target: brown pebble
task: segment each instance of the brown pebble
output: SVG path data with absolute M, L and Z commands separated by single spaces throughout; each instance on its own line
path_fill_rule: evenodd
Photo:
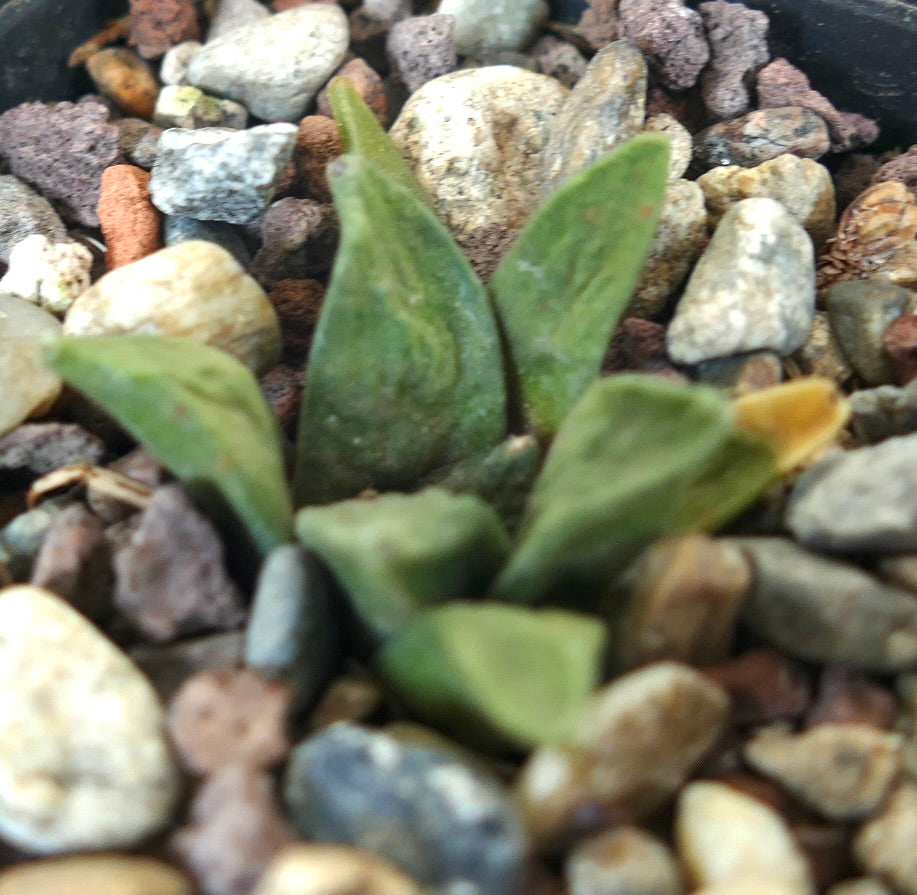
M 279 364 L 258 380 L 260 388 L 283 429 L 288 432 L 292 432 L 296 425 L 304 381 L 303 363 L 293 366 L 285 364 Z
M 350 82 L 362 100 L 370 109 L 383 127 L 387 127 L 389 122 L 388 103 L 382 79 L 374 69 L 363 59 L 356 58 L 349 61 L 339 68 L 333 77 L 340 77 Z M 334 118 L 328 96 L 327 87 L 322 89 L 317 98 L 317 111 L 319 115 Z
M 893 725 L 897 711 L 896 700 L 890 690 L 873 681 L 865 675 L 838 665 L 829 665 L 822 670 L 817 687 L 816 695 L 805 717 L 805 727 L 811 727 L 823 723 L 865 724 L 876 728 L 890 730 Z
M 343 148 L 337 123 L 331 118 L 323 115 L 312 115 L 301 119 L 294 156 L 301 185 L 307 194 L 323 202 L 331 202 L 331 195 L 325 175 L 325 166 L 343 153 Z
M 896 382 L 900 385 L 905 385 L 917 377 L 917 315 L 908 314 L 897 318 L 885 331 L 884 340 L 884 350 L 891 360 L 895 371 Z
M 256 768 L 269 768 L 283 759 L 291 748 L 285 729 L 293 694 L 288 686 L 280 682 L 267 680 L 259 672 L 248 669 L 222 669 L 201 672 L 186 680 L 172 700 L 168 710 L 167 729 L 185 767 L 196 774 L 207 774 L 233 763 L 241 763 Z
M 171 845 L 195 878 L 203 895 L 249 895 L 276 853 L 293 841 L 292 831 L 280 811 L 272 780 L 268 774 L 243 765 L 228 765 L 208 778 L 196 793 L 191 806 L 189 825 L 177 832 L 171 840 Z
M 512 247 L 519 235 L 520 231 L 495 223 L 479 228 L 464 236 L 460 242 L 460 247 L 477 275 L 484 283 L 488 282 L 505 255 Z
M 183 41 L 200 39 L 200 31 L 194 4 L 191 0 L 130 0 L 130 22 L 131 26 L 129 44 L 136 46 L 140 56 L 149 59 L 160 57 L 174 45 Z
M 647 365 L 666 360 L 666 329 L 662 324 L 639 317 L 625 317 L 619 325 L 612 339 L 603 363 L 603 370 L 608 371 L 627 369 L 643 369 Z
M 153 253 L 162 247 L 160 232 L 160 214 L 151 202 L 149 192 L 150 173 L 134 165 L 120 164 L 108 168 L 102 173 L 100 198 L 97 211 L 106 246 L 106 267 L 110 270 L 132 263 Z
M 322 204 L 313 199 L 303 199 L 288 197 L 272 203 L 260 217 L 261 246 L 251 262 L 251 275 L 266 289 L 274 282 L 283 279 L 299 279 L 327 272 L 332 262 L 339 235 L 338 219 L 332 206 Z
M 124 48 L 109 48 L 95 54 L 87 61 L 87 69 L 98 91 L 113 102 L 126 114 L 148 120 L 152 117 L 159 88 L 159 83 L 147 63 L 131 50 Z
M 538 65 L 542 73 L 554 78 L 568 88 L 572 88 L 586 70 L 587 61 L 580 51 L 572 44 L 552 35 L 544 35 L 530 48 L 529 54 Z
M 378 684 L 369 678 L 350 675 L 339 678 L 330 685 L 314 709 L 309 720 L 310 730 L 317 731 L 341 721 L 360 722 L 366 721 L 379 710 L 383 702 L 383 694 Z
M 283 335 L 283 360 L 294 366 L 301 366 L 307 356 L 314 329 L 318 319 L 325 293 L 325 288 L 319 281 L 312 279 L 280 279 L 272 285 L 269 292 L 269 298 L 279 319 Z
M 896 156 L 881 166 L 872 178 L 874 183 L 889 181 L 897 181 L 903 183 L 913 192 L 917 192 L 917 145 L 913 145 L 905 152 Z

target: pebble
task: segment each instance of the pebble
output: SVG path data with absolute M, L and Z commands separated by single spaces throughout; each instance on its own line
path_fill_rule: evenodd
M 160 861 L 148 857 L 107 854 L 109 855 L 80 855 L 55 859 L 35 860 L 5 869 L 0 874 L 0 895 L 48 895 L 52 893 L 71 895 L 192 895 L 193 890 L 189 881 L 176 869 Z
M 771 59 L 767 41 L 769 22 L 765 12 L 751 9 L 740 3 L 731 3 L 721 0 L 698 4 L 698 8 L 710 48 L 710 62 L 701 76 L 701 95 L 708 113 L 716 120 L 730 119 L 749 111 L 750 97 L 747 85 L 753 78 L 754 73 Z M 787 101 L 780 105 L 792 105 Z
M 682 179 L 669 184 L 654 237 L 636 289 L 627 310 L 628 314 L 639 317 L 654 317 L 663 311 L 668 301 L 684 280 L 707 237 L 707 215 L 701 188 L 694 182 Z
M 865 675 L 838 665 L 829 665 L 822 670 L 816 697 L 806 714 L 805 726 L 810 728 L 822 723 L 855 724 L 869 725 L 879 730 L 892 728 L 897 714 L 897 707 L 895 697 L 888 688 L 875 682 Z M 882 578 L 913 591 L 916 579 L 917 568 L 913 554 L 890 558 L 889 563 L 880 563 L 878 570 Z
M 162 248 L 160 233 L 160 216 L 150 199 L 149 186 L 151 175 L 140 167 L 129 165 L 114 165 L 103 171 L 98 209 L 100 224 L 106 244 L 106 265 L 109 270 L 125 266 L 152 254 Z M 82 292 L 89 286 L 88 271 Z
M 243 129 L 247 126 L 248 110 L 242 105 L 234 101 L 206 95 L 201 89 L 188 85 L 164 86 L 157 96 L 153 117 L 153 123 L 160 128 L 188 128 L 219 127 L 237 129 Z
M 542 181 L 539 185 L 542 195 L 547 195 L 616 146 L 636 135 L 644 127 L 647 80 L 647 67 L 641 52 L 632 42 L 622 40 L 609 44 L 595 55 L 565 101 L 560 104 L 556 116 L 549 124 L 549 138 L 542 151 L 543 163 Z
M 746 744 L 743 751 L 746 762 L 756 771 L 774 779 L 803 803 L 826 818 L 837 821 L 856 821 L 871 816 L 879 806 L 901 769 L 902 737 L 862 724 L 823 723 L 797 735 L 775 728 L 759 731 Z
M 178 795 L 178 776 L 162 732 L 162 711 L 153 689 L 129 660 L 80 615 L 53 594 L 29 585 L 5 588 L 0 596 L 0 626 L 7 636 L 0 643 L 0 687 L 5 708 L 0 726 L 0 831 L 6 840 L 33 853 L 130 847 L 162 828 L 169 820 Z
M 272 285 L 269 296 L 279 319 L 283 333 L 283 357 L 289 363 L 302 367 L 308 352 L 321 309 L 325 293 L 325 286 L 317 280 L 307 279 L 287 279 L 277 281 Z
M 192 240 L 165 248 L 139 261 L 108 273 L 77 299 L 66 316 L 64 330 L 69 335 L 90 335 L 141 332 L 192 338 L 226 351 L 257 372 L 270 369 L 279 357 L 281 342 L 276 316 L 263 290 L 224 249 L 210 242 Z
M 66 498 L 57 497 L 46 500 L 33 509 L 22 512 L 12 518 L 0 532 L 0 555 L 16 580 L 27 580 L 30 576 L 34 558 L 40 547 L 52 523 L 65 504 Z
M 27 301 L 0 293 L 0 392 L 3 396 L 0 406 L 0 435 L 5 434 L 31 416 L 39 416 L 48 411 L 60 393 L 62 385 L 60 378 L 43 364 L 42 337 L 59 332 L 61 325 L 55 317 Z
M 118 109 L 128 115 L 144 119 L 151 119 L 160 84 L 148 64 L 131 50 L 122 47 L 105 49 L 93 54 L 86 63 L 86 67 L 99 93 L 113 102 Z
M 779 384 L 783 378 L 782 362 L 778 355 L 770 351 L 755 352 L 707 361 L 698 365 L 695 371 L 697 382 L 715 386 L 723 391 L 731 398 L 741 397 L 752 392 Z
M 261 217 L 260 224 L 262 243 L 252 262 L 251 275 L 267 288 L 277 280 L 290 279 L 301 279 L 325 272 L 330 268 L 338 238 L 338 223 L 333 208 L 310 199 L 284 198 L 270 205 Z
M 396 22 L 389 32 L 386 44 L 386 50 L 391 68 L 409 93 L 414 93 L 426 82 L 457 69 L 457 54 L 453 38 L 456 25 L 455 15 L 436 14 L 426 16 L 412 16 Z
M 679 797 L 675 825 L 675 836 L 679 856 L 695 888 L 734 881 L 759 879 L 781 886 L 786 895 L 814 895 L 814 886 L 806 859 L 794 841 L 789 829 L 778 813 L 765 804 L 726 785 L 710 781 L 698 781 L 686 786 Z
M 315 198 L 321 202 L 330 203 L 332 199 L 325 172 L 326 165 L 342 154 L 344 150 L 338 126 L 332 117 L 324 115 L 314 115 L 303 118 L 299 125 L 294 158 L 298 179 L 307 195 Z
M 780 107 L 757 110 L 735 119 L 710 126 L 694 136 L 694 163 L 704 170 L 720 165 L 738 165 L 744 167 L 753 167 L 788 152 L 804 158 L 818 159 L 829 151 L 830 145 L 827 127 L 821 118 L 813 112 L 799 107 Z
M 216 0 L 214 12 L 211 16 L 206 38 L 207 43 L 222 37 L 239 27 L 268 18 L 270 14 L 264 5 L 256 0 Z
M 201 49 L 202 45 L 198 40 L 186 40 L 172 46 L 163 56 L 159 71 L 159 78 L 162 84 L 168 86 L 178 86 L 187 84 L 187 71 L 191 58 Z
M 67 233 L 63 223 L 48 201 L 33 191 L 17 177 L 10 175 L 0 175 L 0 261 L 9 262 L 12 249 L 30 235 L 37 234 L 44 236 L 51 242 L 60 242 L 66 238 Z
M 473 895 L 506 895 L 520 882 L 527 846 L 522 826 L 511 800 L 495 782 L 456 760 L 451 754 L 426 747 L 402 743 L 389 736 L 343 722 L 313 735 L 296 748 L 286 770 L 284 794 L 288 810 L 300 835 L 308 839 L 350 845 L 376 852 L 424 886 L 435 886 L 438 890 Z
M 317 731 L 342 721 L 357 722 L 365 722 L 378 713 L 383 703 L 384 695 L 378 682 L 368 677 L 357 673 L 339 677 L 327 687 L 309 717 L 309 729 Z
M 64 315 L 73 303 L 91 285 L 91 272 L 94 261 L 92 254 L 83 244 L 70 241 L 53 242 L 44 234 L 34 233 L 15 245 L 9 255 L 9 268 L 0 280 L 0 291 L 23 299 L 39 306 L 50 313 L 60 316 Z
M 625 574 L 627 599 L 616 625 L 613 654 L 619 668 L 630 669 L 662 659 L 671 659 L 695 665 L 702 665 L 721 660 L 728 654 L 741 601 L 751 582 L 748 562 L 736 546 L 698 534 L 692 534 L 660 541 L 648 548 Z
M 581 52 L 571 43 L 549 34 L 545 34 L 536 41 L 529 51 L 530 57 L 536 62 L 541 73 L 554 78 L 570 90 L 582 76 L 587 68 L 587 61 Z
M 129 43 L 137 48 L 140 55 L 148 60 L 161 56 L 174 45 L 183 41 L 196 40 L 199 36 L 197 13 L 193 0 L 130 0 L 130 30 Z
M 891 324 L 913 308 L 914 297 L 910 291 L 880 280 L 852 280 L 833 284 L 827 291 L 826 306 L 832 331 L 851 366 L 866 385 L 875 386 L 892 383 L 895 378 L 895 366 L 885 350 L 885 334 Z
M 712 224 L 717 224 L 727 210 L 739 201 L 750 198 L 769 198 L 779 201 L 808 232 L 817 252 L 834 233 L 836 216 L 835 192 L 830 173 L 824 166 L 810 159 L 803 159 L 787 153 L 751 168 L 731 165 L 712 168 L 696 180 L 704 193 L 708 213 Z
M 70 423 L 50 422 L 21 425 L 0 439 L 0 470 L 24 470 L 40 476 L 65 465 L 79 463 L 98 465 L 105 454 L 105 445 L 99 438 L 76 424 Z
M 691 160 L 693 145 L 691 133 L 678 120 L 668 113 L 656 113 L 647 118 L 644 125 L 644 131 L 664 134 L 668 136 L 670 144 L 669 171 L 668 177 L 670 185 L 683 177 L 687 170 Z
M 505 255 L 517 240 L 520 230 L 496 225 L 491 225 L 465 235 L 458 243 L 479 279 L 484 283 L 488 282 Z
M 853 376 L 853 370 L 838 342 L 832 329 L 826 312 L 816 310 L 806 343 L 793 355 L 793 359 L 802 374 L 821 376 L 832 380 L 840 385 L 847 383 Z M 860 394 L 854 391 L 853 395 Z
M 247 268 L 251 261 L 250 255 L 244 239 L 239 230 L 233 225 L 218 221 L 204 221 L 189 217 L 168 215 L 164 217 L 163 236 L 166 247 L 189 241 L 201 240 L 213 243 L 228 252 L 243 268 Z
M 273 860 L 251 895 L 422 895 L 422 890 L 410 879 L 386 861 L 370 852 L 346 847 L 308 843 L 296 843 L 280 852 Z
M 917 192 L 917 144 L 910 147 L 907 151 L 896 156 L 879 167 L 872 177 L 872 183 L 877 183 L 891 181 L 897 181 L 903 183 L 913 192 Z
M 240 764 L 230 764 L 212 774 L 196 792 L 191 804 L 189 823 L 171 837 L 170 846 L 193 875 L 203 895 L 249 895 L 275 855 L 291 843 L 293 836 L 288 823 L 279 810 L 272 778 L 265 772 Z
M 350 82 L 360 97 L 373 113 L 382 127 L 387 128 L 389 123 L 389 107 L 384 82 L 377 72 L 362 58 L 357 57 L 347 62 L 334 73 L 334 78 L 340 77 Z M 333 118 L 333 114 L 325 87 L 317 96 L 317 115 Z
M 810 88 L 809 80 L 803 72 L 793 66 L 785 58 L 777 58 L 758 72 L 756 85 L 759 105 L 762 108 L 792 106 L 808 109 L 815 113 L 826 123 L 831 141 L 831 150 L 835 152 L 845 152 L 869 145 L 879 137 L 879 127 L 875 121 L 858 114 L 838 112 L 826 98 Z
M 287 11 L 245 23 L 208 41 L 191 59 L 187 73 L 189 83 L 207 92 L 241 102 L 254 116 L 268 122 L 299 121 L 318 91 L 342 62 L 347 49 L 349 32 L 346 15 L 337 4 L 310 3 Z
M 917 783 L 905 782 L 896 789 L 878 816 L 871 820 L 861 828 L 854 841 L 854 852 L 858 861 L 867 872 L 887 881 L 899 895 L 917 895 L 917 853 L 913 846 L 917 838 Z
M 156 641 L 170 640 L 179 635 L 209 630 L 226 630 L 241 626 L 245 618 L 245 610 L 237 588 L 225 571 L 223 545 L 211 524 L 194 506 L 178 484 L 157 487 L 148 506 L 139 517 L 139 523 L 124 546 L 117 550 L 114 559 L 116 581 L 115 602 L 118 608 L 146 638 Z
M 708 246 L 694 268 L 667 333 L 668 354 L 675 362 L 690 364 L 747 351 L 771 349 L 782 355 L 790 354 L 805 342 L 813 319 L 815 298 L 814 255 L 811 240 L 796 219 L 779 203 L 771 199 L 761 198 L 739 201 L 723 216 Z
M 913 667 L 917 659 L 917 602 L 907 591 L 887 586 L 858 568 L 831 560 L 809 552 L 789 540 L 761 537 L 739 539 L 740 544 L 753 563 L 755 584 L 744 604 L 743 619 L 753 632 L 793 656 L 812 662 L 844 664 L 852 668 L 879 673 L 893 673 Z
M 549 11 L 548 4 L 542 0 L 441 0 L 437 9 L 438 13 L 452 15 L 455 19 L 454 41 L 456 50 L 462 55 L 473 54 L 482 50 L 523 50 L 529 45 L 548 17 Z
M 846 880 L 832 886 L 827 890 L 826 895 L 893 895 L 890 889 L 877 879 L 869 877 L 863 877 L 858 879 Z
M 679 0 L 620 0 L 618 11 L 620 34 L 638 47 L 665 88 L 678 92 L 693 87 L 710 57 L 710 50 L 704 32 L 701 16 Z
M 412 14 L 412 5 L 410 0 L 366 0 L 349 15 L 351 51 L 364 59 L 374 68 L 379 71 L 384 71 L 387 66 L 384 48 L 387 34 L 394 23 Z
M 552 123 L 568 92 L 554 79 L 505 65 L 454 72 L 428 82 L 409 98 L 389 134 L 412 168 L 417 179 L 432 200 L 434 210 L 459 240 L 487 226 L 521 227 L 538 203 L 542 184 L 541 157 Z
M 274 196 L 284 169 L 292 156 L 297 131 L 291 124 L 260 125 L 242 131 L 229 128 L 170 129 L 163 132 L 150 186 L 151 197 L 155 206 L 166 214 L 243 224 L 258 217 Z
M 168 706 L 167 729 L 185 768 L 198 775 L 210 774 L 230 764 L 239 763 L 255 769 L 267 769 L 283 760 L 291 748 L 285 730 L 292 697 L 292 691 L 282 683 L 269 681 L 256 671 L 247 669 L 213 669 L 199 672 L 186 679 Z
M 32 184 L 48 200 L 59 202 L 65 215 L 80 224 L 90 227 L 98 227 L 97 209 L 102 171 L 119 160 L 119 130 L 109 119 L 109 110 L 98 102 L 77 104 L 67 102 L 47 104 L 31 102 L 16 106 L 0 115 L 0 153 L 7 161 L 13 174 Z
M 782 883 L 758 875 L 753 876 L 744 876 L 712 884 L 692 891 L 691 895 L 797 895 L 798 889 L 793 886 L 787 886 Z
M 917 550 L 917 433 L 888 439 L 880 444 L 830 456 L 807 471 L 794 487 L 786 512 L 786 524 L 800 542 L 816 549 L 857 552 L 895 553 Z
M 634 316 L 627 316 L 621 320 L 613 336 L 611 343 L 603 361 L 603 370 L 642 369 L 647 367 L 665 363 L 665 326 L 659 323 Z
M 895 381 L 900 385 L 905 385 L 917 377 L 917 315 L 908 313 L 894 320 L 886 330 L 882 340 L 885 353 L 890 360 L 893 368 Z
M 115 123 L 119 130 L 119 147 L 121 152 L 129 162 L 146 170 L 151 169 L 155 162 L 158 152 L 158 145 L 161 134 L 161 129 L 146 121 L 136 118 L 121 118 Z
M 337 640 L 328 582 L 315 559 L 294 545 L 283 545 L 274 549 L 265 560 L 257 581 L 246 631 L 245 664 L 267 676 L 282 681 L 292 688 L 295 707 L 311 706 L 329 677 L 337 655 Z
M 729 711 L 729 699 L 723 690 L 689 667 L 673 662 L 659 662 L 630 673 L 601 688 L 584 708 L 581 717 L 564 743 L 539 747 L 524 766 L 516 784 L 516 798 L 535 843 L 551 844 L 614 822 L 626 823 L 649 816 L 674 794 L 721 733 Z
M 682 891 L 679 868 L 669 849 L 663 842 L 639 828 L 622 826 L 579 842 L 565 862 L 564 872 L 570 895 L 664 895 L 681 895 Z

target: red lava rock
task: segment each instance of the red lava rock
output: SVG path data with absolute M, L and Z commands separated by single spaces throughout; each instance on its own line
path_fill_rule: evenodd
M 243 765 L 228 765 L 210 777 L 198 790 L 191 805 L 190 824 L 177 832 L 171 839 L 171 846 L 195 878 L 203 895 L 249 895 L 273 856 L 294 838 L 288 823 L 280 813 L 271 777 L 267 774 Z
M 805 716 L 805 727 L 811 727 L 821 723 L 843 723 L 864 724 L 887 730 L 892 729 L 897 713 L 896 699 L 890 691 L 871 680 L 865 675 L 840 666 L 828 666 L 823 669 L 819 679 L 815 698 Z
M 461 241 L 460 246 L 479 278 L 486 284 L 518 237 L 521 230 L 508 228 L 498 224 L 493 224 L 475 230 Z
M 876 122 L 861 115 L 839 112 L 826 98 L 811 88 L 807 76 L 784 58 L 778 58 L 759 71 L 757 79 L 757 89 L 760 108 L 795 106 L 809 109 L 822 117 L 828 126 L 833 152 L 847 151 L 871 144 L 877 139 L 880 131 Z
M 332 207 L 310 199 L 300 199 L 289 197 L 272 203 L 265 211 L 260 220 L 261 247 L 252 261 L 251 274 L 266 288 L 279 279 L 298 279 L 327 271 L 331 265 L 339 232 L 337 220 Z
M 104 442 L 77 424 L 50 422 L 22 424 L 0 438 L 0 470 L 26 470 L 40 476 L 67 464 L 84 463 L 95 465 L 101 461 L 105 452 Z
M 542 73 L 556 79 L 566 87 L 572 88 L 586 70 L 587 61 L 580 51 L 572 44 L 553 35 L 545 35 L 535 42 L 529 51 L 529 55 L 537 64 Z
M 30 583 L 48 589 L 67 601 L 87 617 L 97 620 L 105 616 L 110 608 L 112 577 L 109 552 L 101 521 L 81 504 L 74 504 L 63 509 L 53 521 L 38 552 L 33 568 Z
M 254 768 L 269 768 L 279 762 L 291 751 L 285 728 L 293 694 L 291 689 L 281 682 L 269 681 L 256 671 L 248 669 L 203 671 L 186 680 L 172 700 L 168 710 L 167 729 L 185 767 L 197 774 L 208 774 L 230 764 L 244 764 Z
M 211 524 L 194 506 L 179 485 L 172 484 L 157 488 L 149 506 L 139 517 L 138 524 L 125 545 L 116 551 L 114 562 L 116 579 L 115 600 L 117 606 L 139 632 L 152 640 L 163 641 L 184 633 L 192 633 L 210 629 L 227 630 L 240 626 L 246 618 L 241 596 L 224 569 L 222 544 Z
M 87 69 L 96 87 L 103 96 L 110 100 L 124 113 L 146 120 L 152 117 L 160 85 L 149 66 L 131 50 L 122 47 L 105 49 L 91 56 L 87 63 Z
M 872 182 L 876 183 L 888 181 L 896 181 L 904 183 L 911 191 L 917 193 L 917 145 L 913 145 L 905 152 L 893 158 L 881 166 L 873 177 Z
M 895 370 L 895 378 L 899 385 L 905 385 L 917 377 L 917 315 L 908 314 L 897 318 L 886 330 L 884 336 L 884 350 L 891 360 Z
M 365 59 L 371 67 L 378 71 L 385 71 L 387 67 L 385 48 L 386 36 L 394 23 L 411 15 L 412 11 L 410 0 L 366 0 L 349 14 L 351 49 L 357 56 Z
M 457 68 L 458 60 L 453 38 L 455 27 L 455 17 L 451 15 L 434 14 L 425 16 L 412 16 L 395 23 L 389 32 L 386 44 L 386 50 L 391 67 L 409 92 L 413 93 L 430 80 L 453 71 Z
M 620 323 L 612 339 L 603 364 L 603 370 L 642 369 L 650 364 L 666 360 L 666 330 L 663 325 L 644 318 L 634 317 L 626 317 Z
M 703 668 L 702 673 L 725 689 L 732 699 L 732 720 L 739 724 L 761 724 L 777 720 L 797 718 L 805 712 L 810 702 L 811 683 L 802 666 L 772 649 L 755 649 L 730 660 Z
M 299 174 L 300 181 L 307 194 L 323 202 L 331 202 L 331 196 L 325 175 L 325 166 L 343 153 L 343 148 L 337 124 L 332 118 L 322 115 L 314 115 L 303 118 L 300 123 L 296 146 L 293 158 Z
M 109 110 L 97 102 L 78 104 L 67 102 L 46 104 L 38 102 L 29 102 L 17 106 L 0 115 L 0 153 L 9 163 L 12 173 L 36 186 L 47 199 L 60 202 L 64 213 L 82 225 L 96 227 L 99 223 L 96 210 L 99 199 L 102 171 L 119 159 L 119 130 L 109 119 Z
M 319 281 L 312 279 L 283 279 L 274 283 L 269 292 L 269 297 L 279 318 L 283 335 L 283 359 L 294 366 L 301 366 L 307 356 L 313 332 L 318 319 L 325 293 L 325 288 Z
M 106 260 L 107 269 L 111 270 L 144 258 L 162 247 L 160 232 L 160 214 L 150 200 L 149 191 L 150 173 L 141 168 L 124 163 L 107 168 L 102 174 L 98 216 L 107 247 Z
M 387 127 L 389 122 L 388 103 L 383 82 L 378 73 L 362 58 L 355 58 L 346 63 L 336 71 L 333 77 L 340 77 L 349 81 L 361 98 L 371 110 L 383 127 Z M 317 98 L 317 113 L 333 119 L 333 114 L 327 94 L 327 88 L 323 88 Z
M 130 0 L 130 32 L 129 43 L 137 48 L 139 54 L 144 58 L 151 59 L 161 56 L 175 44 L 187 40 L 196 40 L 200 38 L 200 30 L 193 0 Z
M 297 421 L 304 380 L 303 362 L 294 367 L 284 364 L 279 364 L 261 378 L 258 385 L 278 419 L 281 426 L 288 433 L 294 431 Z
M 619 0 L 587 0 L 587 6 L 583 11 L 575 30 L 592 50 L 598 50 L 619 37 L 619 23 L 617 9 Z

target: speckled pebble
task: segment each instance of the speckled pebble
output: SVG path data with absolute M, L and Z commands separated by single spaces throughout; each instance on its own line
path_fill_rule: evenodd
M 75 463 L 100 464 L 106 452 L 105 446 L 101 439 L 74 423 L 47 422 L 21 425 L 0 439 L 0 470 L 26 470 L 37 475 L 43 475 L 61 466 Z
M 548 16 L 548 4 L 543 0 L 440 0 L 437 13 L 453 15 L 456 21 L 454 38 L 456 49 L 463 55 L 472 54 L 483 49 L 498 49 L 521 50 L 529 44 Z
M 242 129 L 247 126 L 248 112 L 244 106 L 233 101 L 207 95 L 200 89 L 187 85 L 164 86 L 158 94 L 153 115 L 153 123 L 160 128 L 187 128 L 220 127 Z
M 457 67 L 457 56 L 453 38 L 455 26 L 455 16 L 436 14 L 428 16 L 412 16 L 395 23 L 389 32 L 386 45 L 387 54 L 392 68 L 409 93 L 413 93 L 429 80 L 454 71 Z
M 27 237 L 34 234 L 42 235 L 52 242 L 58 242 L 66 238 L 66 230 L 63 223 L 48 201 L 36 193 L 17 177 L 10 175 L 0 175 L 0 261 L 9 262 L 11 251 Z
M 206 37 L 207 44 L 242 26 L 268 18 L 270 14 L 265 5 L 255 0 L 215 0 L 213 13 L 210 18 L 209 26 Z
M 69 241 L 53 242 L 43 235 L 35 233 L 27 237 L 17 244 L 10 253 L 8 270 L 0 280 L 0 291 L 25 299 L 56 315 L 63 315 L 77 298 L 90 286 L 93 261 L 92 253 L 82 244 Z
M 158 145 L 162 130 L 149 122 L 136 118 L 122 118 L 116 122 L 119 132 L 119 147 L 121 152 L 129 162 L 147 170 L 151 169 L 155 162 L 158 152 Z

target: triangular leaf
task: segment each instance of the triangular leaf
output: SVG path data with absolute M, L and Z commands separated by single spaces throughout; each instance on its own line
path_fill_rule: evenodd
M 343 230 L 331 280 L 313 342 L 302 405 L 297 456 L 296 492 L 299 503 L 321 503 L 354 496 L 370 486 L 378 490 L 408 488 L 430 471 L 491 448 L 505 433 L 505 392 L 497 326 L 481 284 L 443 226 L 418 199 L 360 157 L 346 156 L 329 166 L 328 172 Z
M 250 370 L 226 353 L 193 340 L 147 335 L 61 337 L 50 345 L 48 362 L 68 383 L 104 408 L 206 504 L 216 493 L 234 512 L 261 554 L 291 538 L 292 509 L 286 484 L 279 427 Z
M 606 636 L 604 625 L 591 617 L 560 611 L 536 610 L 497 604 L 453 603 L 429 610 L 381 650 L 377 663 L 385 679 L 416 715 L 461 740 L 489 747 L 511 745 L 525 748 L 562 737 L 599 681 Z
M 493 276 L 490 287 L 505 333 L 511 364 L 526 419 L 541 439 L 549 439 L 599 370 L 614 327 L 634 291 L 655 232 L 667 181 L 668 140 L 662 135 L 646 134 L 632 139 L 566 183 L 536 212 Z

